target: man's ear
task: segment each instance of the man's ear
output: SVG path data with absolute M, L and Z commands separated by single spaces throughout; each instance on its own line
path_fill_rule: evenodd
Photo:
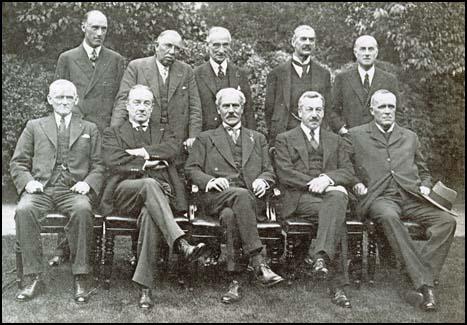
M 47 95 L 47 100 L 50 105 L 52 105 L 52 99 L 50 95 Z
M 86 28 L 84 21 L 81 25 L 81 29 L 84 33 L 85 32 L 85 28 Z

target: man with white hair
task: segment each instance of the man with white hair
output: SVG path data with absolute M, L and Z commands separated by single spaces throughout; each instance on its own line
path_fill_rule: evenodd
M 313 90 L 321 93 L 327 102 L 330 100 L 331 85 L 330 76 L 330 72 L 312 59 L 316 41 L 314 29 L 307 25 L 301 25 L 296 28 L 291 41 L 294 51 L 291 58 L 271 71 L 267 78 L 267 86 L 265 102 L 265 118 L 269 133 L 268 139 L 271 146 L 273 145 L 277 135 L 287 130 L 294 128 L 300 124 L 300 119 L 298 116 L 298 99 L 304 92 Z
M 217 108 L 215 102 L 215 96 L 220 89 L 227 88 L 234 88 L 243 92 L 245 96 L 246 100 L 242 117 L 242 122 L 245 127 L 256 130 L 256 123 L 252 103 L 251 92 L 247 72 L 234 65 L 229 59 L 232 51 L 231 46 L 231 37 L 230 33 L 226 28 L 220 27 L 213 27 L 208 31 L 207 42 L 207 51 L 209 55 L 209 61 L 195 68 L 195 75 L 201 102 L 203 122 L 202 127 L 203 131 L 216 128 L 223 122 L 217 112 Z
M 74 276 L 74 300 L 81 304 L 88 300 L 87 279 L 91 267 L 89 257 L 92 244 L 93 222 L 92 202 L 98 198 L 103 180 L 104 166 L 101 156 L 101 137 L 96 124 L 84 120 L 78 115 L 72 113 L 72 108 L 79 102 L 76 87 L 69 81 L 60 79 L 51 83 L 47 99 L 55 112 L 49 116 L 29 121 L 21 135 L 10 163 L 10 171 L 20 198 L 15 215 L 18 248 L 22 253 L 22 261 L 24 274 L 30 277 L 31 282 L 18 293 L 16 299 L 22 302 L 32 299 L 44 289 L 43 275 L 44 269 L 40 232 L 41 228 L 40 223 L 45 213 L 55 208 L 70 217 L 65 229 L 65 233 L 69 243 L 71 255 L 71 269 Z
M 219 91 L 216 96 L 216 106 L 223 123 L 218 128 L 202 132 L 195 141 L 185 166 L 185 173 L 192 183 L 198 186 L 202 192 L 201 199 L 208 215 L 234 220 L 235 227 L 230 230 L 238 229 L 242 243 L 243 253 L 248 256 L 256 278 L 264 286 L 271 286 L 283 281 L 282 277 L 274 273 L 265 262 L 261 252 L 263 248 L 257 229 L 256 201 L 262 199 L 267 191 L 274 183 L 275 176 L 270 162 L 267 144 L 265 136 L 260 133 L 242 126 L 241 120 L 245 102 L 245 97 L 241 91 L 233 88 L 226 88 Z M 222 298 L 222 303 L 232 303 L 241 300 L 238 281 L 232 280 L 228 291 Z

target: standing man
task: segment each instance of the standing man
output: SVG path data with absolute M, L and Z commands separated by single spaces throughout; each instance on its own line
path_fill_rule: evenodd
M 455 219 L 448 213 L 428 201 L 423 197 L 430 194 L 431 178 L 422 154 L 418 137 L 415 133 L 398 125 L 395 121 L 395 115 L 397 102 L 395 94 L 387 90 L 378 90 L 371 96 L 370 113 L 374 118 L 372 122 L 353 128 L 349 132 L 349 140 L 351 144 L 351 157 L 354 163 L 357 181 L 353 191 L 362 198 L 358 205 L 361 217 L 368 217 L 381 225 L 392 249 L 402 261 L 413 285 L 416 290 L 406 290 L 402 296 L 410 303 L 421 306 L 426 312 L 438 309 L 433 288 L 435 279 L 439 279 L 440 273 L 454 236 L 456 225 Z M 400 217 L 414 221 L 426 227 L 426 233 L 429 238 L 420 250 L 415 246 L 402 222 Z
M 399 97 L 398 90 L 398 83 L 395 76 L 376 67 L 375 63 L 378 53 L 378 45 L 376 39 L 369 35 L 363 35 L 356 39 L 354 46 L 354 52 L 357 62 L 357 67 L 341 73 L 336 76 L 333 91 L 333 107 L 328 116 L 327 119 L 333 131 L 342 135 L 348 132 L 350 128 L 368 123 L 373 119 L 370 113 L 369 106 L 371 96 L 377 89 L 388 89 Z
M 234 88 L 243 92 L 246 98 L 242 123 L 245 127 L 255 130 L 256 124 L 247 72 L 239 68 L 229 61 L 229 57 L 231 53 L 231 37 L 230 33 L 226 28 L 220 27 L 213 27 L 208 31 L 207 42 L 207 48 L 209 55 L 209 61 L 199 66 L 195 70 L 195 75 L 201 102 L 203 120 L 202 127 L 202 131 L 216 128 L 220 125 L 222 121 L 217 112 L 217 108 L 215 102 L 217 92 L 221 89 L 226 88 Z
M 300 124 L 300 119 L 298 116 L 298 99 L 304 92 L 313 90 L 322 94 L 327 102 L 329 100 L 331 89 L 330 72 L 311 59 L 315 46 L 315 31 L 310 26 L 302 25 L 296 28 L 291 42 L 294 52 L 291 59 L 280 65 L 271 71 L 267 79 L 267 89 L 265 103 L 265 117 L 269 133 L 269 144 L 272 146 L 277 135 L 287 130 L 294 128 Z
M 219 91 L 216 96 L 216 104 L 223 123 L 218 128 L 202 132 L 194 143 L 185 167 L 185 172 L 190 180 L 203 192 L 201 199 L 207 214 L 223 218 L 234 219 L 235 227 L 230 227 L 227 231 L 239 232 L 242 244 L 243 251 L 250 259 L 250 264 L 253 268 L 257 280 L 264 286 L 271 286 L 283 281 L 282 277 L 274 273 L 265 262 L 261 253 L 263 247 L 257 231 L 256 200 L 262 199 L 266 192 L 274 183 L 274 174 L 269 158 L 266 138 L 258 132 L 242 127 L 241 119 L 245 98 L 242 92 L 233 88 L 227 88 Z M 229 290 L 222 298 L 222 303 L 232 303 L 241 300 L 238 281 L 233 280 L 230 285 Z M 229 237 L 236 236 L 231 233 Z
M 111 125 L 114 126 L 121 125 L 127 117 L 126 105 L 129 91 L 136 84 L 147 85 L 152 91 L 155 98 L 155 108 L 151 118 L 153 122 L 157 121 L 163 130 L 172 130 L 175 134 L 177 140 L 181 143 L 185 141 L 186 147 L 191 147 L 195 137 L 201 132 L 202 120 L 202 114 L 201 105 L 193 71 L 189 65 L 176 59 L 183 45 L 181 36 L 175 30 L 166 30 L 161 33 L 157 39 L 155 56 L 137 59 L 130 62 L 123 76 L 113 111 Z M 177 160 L 179 165 L 183 160 L 180 156 Z M 167 139 L 164 132 L 163 139 Z
M 313 273 L 324 276 L 328 275 L 330 264 L 336 265 L 335 272 L 329 280 L 332 302 L 344 308 L 351 308 L 351 304 L 343 288 L 348 284 L 343 271 L 343 264 L 347 258 L 342 255 L 337 259 L 339 245 L 348 238 L 345 219 L 348 200 L 347 193 L 344 186 L 351 185 L 354 176 L 352 164 L 344 147 L 344 140 L 332 132 L 324 130 L 321 126 L 324 115 L 325 100 L 322 95 L 314 91 L 308 91 L 302 94 L 298 102 L 298 115 L 301 119 L 301 124 L 293 129 L 278 135 L 275 143 L 276 153 L 275 158 L 277 175 L 281 184 L 284 188 L 282 210 L 280 215 L 287 218 L 293 215 L 316 218 L 318 215 L 318 231 L 315 243 L 309 247 L 308 255 L 305 261 L 307 267 L 311 268 Z
M 57 64 L 54 79 L 65 79 L 71 81 L 76 86 L 80 100 L 73 110 L 82 115 L 83 119 L 96 124 L 101 134 L 110 123 L 114 101 L 124 70 L 124 58 L 118 53 L 103 46 L 107 30 L 107 18 L 103 13 L 97 10 L 92 10 L 85 14 L 81 27 L 84 34 L 84 39 L 81 45 L 65 52 L 60 55 Z M 49 266 L 55 266 L 60 264 L 69 257 L 69 250 L 64 237 L 59 233 L 55 256 L 49 260 Z
M 202 242 L 196 246 L 190 245 L 184 238 L 185 233 L 175 222 L 171 207 L 177 207 L 186 206 L 186 200 L 183 186 L 174 165 L 174 160 L 180 149 L 181 144 L 176 138 L 171 130 L 167 130 L 164 140 L 159 120 L 151 120 L 154 96 L 150 88 L 142 85 L 135 85 L 129 90 L 127 103 L 128 119 L 121 125 L 108 128 L 104 131 L 103 146 L 103 154 L 105 163 L 113 174 L 107 183 L 102 200 L 102 210 L 106 213 L 115 210 L 133 216 L 137 216 L 139 228 L 137 262 L 133 280 L 141 286 L 141 295 L 138 307 L 147 309 L 153 306 L 151 291 L 155 286 L 154 279 L 157 263 L 157 254 L 162 240 L 166 241 L 170 248 L 181 254 L 189 260 L 195 260 L 203 254 L 205 246 Z M 111 206 L 114 201 L 116 206 Z
M 15 298 L 19 301 L 27 301 L 38 295 L 44 287 L 40 221 L 45 213 L 55 208 L 69 216 L 69 221 L 65 227 L 65 233 L 69 243 L 72 260 L 72 272 L 74 276 L 74 300 L 81 304 L 88 300 L 88 292 L 86 288 L 87 276 L 90 271 L 89 255 L 92 244 L 93 222 L 94 216 L 91 205 L 93 200 L 98 198 L 103 179 L 104 167 L 101 157 L 101 137 L 95 124 L 81 119 L 79 115 L 72 114 L 73 106 L 78 103 L 77 88 L 68 80 L 58 80 L 51 83 L 47 99 L 55 112 L 50 116 L 29 121 L 19 139 L 10 164 L 11 174 L 18 192 L 21 196 L 15 214 L 18 249 L 22 251 L 22 262 L 25 274 L 31 278 L 31 282 L 21 290 Z

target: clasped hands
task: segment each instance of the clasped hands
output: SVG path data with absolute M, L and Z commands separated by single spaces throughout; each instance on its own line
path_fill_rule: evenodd
M 160 169 L 165 168 L 167 167 L 167 163 L 163 160 L 149 160 L 150 156 L 149 154 L 144 147 L 140 147 L 142 148 L 128 149 L 125 150 L 129 155 L 142 157 L 142 158 L 146 160 L 142 168 L 144 170 L 151 169 Z
M 27 183 L 25 187 L 25 191 L 30 194 L 37 193 L 42 193 L 44 189 L 43 184 L 35 180 L 32 180 Z M 90 191 L 90 187 L 87 183 L 83 181 L 79 181 L 74 185 L 69 190 L 80 194 L 85 195 Z
M 219 178 L 215 178 L 209 181 L 207 185 L 206 186 L 206 191 L 213 189 L 220 192 L 229 188 L 230 186 L 229 182 L 226 178 L 220 177 Z M 268 186 L 267 182 L 263 179 L 262 179 L 257 178 L 254 182 L 253 180 L 252 186 L 254 194 L 259 198 L 263 197 L 267 190 Z
M 315 193 L 321 194 L 322 193 L 326 190 L 326 188 L 332 184 L 331 182 L 332 182 L 330 178 L 324 175 L 320 175 L 320 176 L 314 178 L 306 184 L 308 187 L 308 191 Z

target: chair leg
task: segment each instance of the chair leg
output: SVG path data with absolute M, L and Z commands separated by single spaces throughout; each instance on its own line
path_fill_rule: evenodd
M 16 281 L 18 289 L 22 289 L 23 287 L 23 272 L 22 253 L 21 248 L 18 242 L 17 241 L 15 246 L 16 260 Z
M 373 232 L 369 233 L 368 234 L 368 279 L 369 285 L 374 285 L 375 281 L 374 281 L 376 266 L 376 258 L 377 240 Z
M 360 287 L 362 279 L 363 267 L 363 239 L 359 234 L 357 238 L 353 236 L 349 237 L 350 256 L 351 255 L 349 267 L 349 273 L 355 286 Z
M 114 244 L 115 236 L 112 234 L 107 233 L 106 235 L 105 242 L 104 263 L 103 281 L 104 289 L 108 290 L 110 287 L 110 280 L 112 272 L 113 261 L 114 253 Z
M 295 261 L 294 254 L 294 243 L 292 239 L 288 237 L 287 236 L 286 243 L 286 276 L 288 280 L 288 284 L 290 285 L 295 278 L 295 266 L 294 259 Z
M 94 242 L 94 246 L 91 252 L 91 260 L 93 264 L 93 271 L 94 281 L 99 282 L 100 275 L 101 271 L 102 259 L 102 242 L 103 244 L 102 238 L 101 229 L 97 229 L 95 232 L 94 237 L 95 235 Z

